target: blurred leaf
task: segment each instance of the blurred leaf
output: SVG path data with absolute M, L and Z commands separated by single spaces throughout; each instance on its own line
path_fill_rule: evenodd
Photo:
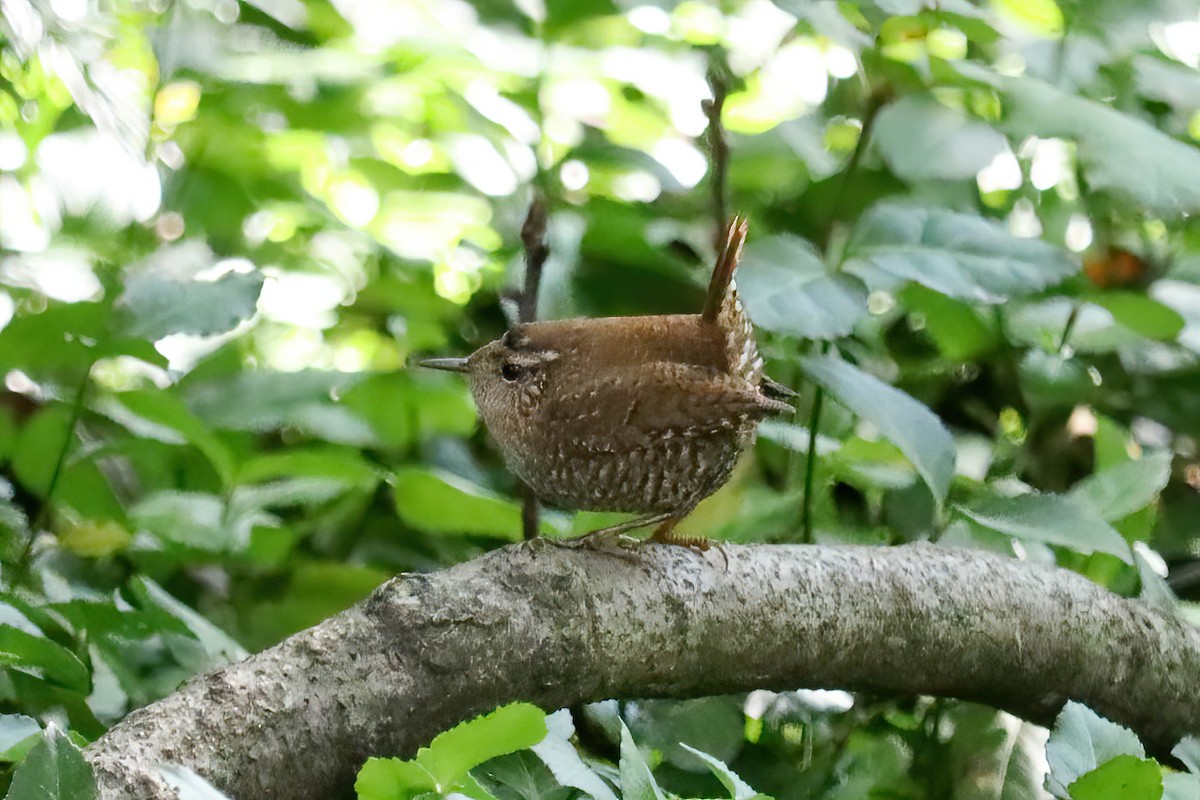
M 186 766 L 175 764 L 164 764 L 158 766 L 158 771 L 167 782 L 178 794 L 179 800 L 229 800 L 228 796 L 217 789 Z
M 39 741 L 42 730 L 41 725 L 33 718 L 19 714 L 0 714 L 0 761 L 13 762 L 20 762 L 32 747 Z
M 131 521 L 137 529 L 147 531 L 164 541 L 177 543 L 201 550 L 217 552 L 237 550 L 245 546 L 250 531 L 226 515 L 226 507 L 219 497 L 210 494 L 195 492 L 161 491 L 151 494 L 136 504 L 129 512 Z
M 153 581 L 143 576 L 136 576 L 128 582 L 130 590 L 136 598 L 143 611 L 160 617 L 164 615 L 177 624 L 181 623 L 188 636 L 198 646 L 190 647 L 176 637 L 173 641 L 173 649 L 177 656 L 186 660 L 185 665 L 196 671 L 218 667 L 244 658 L 249 654 L 238 643 L 201 615 L 177 600 Z
M 1018 364 L 1018 373 L 1021 391 L 1030 406 L 1038 409 L 1071 407 L 1088 401 L 1096 388 L 1085 364 L 1081 359 L 1056 352 L 1049 352 L 1035 348 L 1027 351 Z
M 850 334 L 857 321 L 867 314 L 867 292 L 861 281 L 856 277 L 839 273 L 830 274 L 812 245 L 797 237 L 783 234 L 749 244 L 738 274 L 738 291 L 753 322 L 764 329 L 810 339 L 832 339 Z
M 1186 736 L 1172 749 L 1171 754 L 1184 763 L 1192 775 L 1200 776 L 1200 736 Z
M 977 501 L 969 506 L 958 506 L 958 511 L 974 522 L 988 529 L 1022 540 L 1061 546 L 1083 553 L 1103 552 L 1111 554 L 1128 563 L 1133 564 L 1128 543 L 1091 506 L 1068 496 L 1044 494 L 1025 494 L 1014 497 L 992 497 Z
M 1162 774 L 1163 800 L 1200 800 L 1200 778 L 1193 774 L 1175 773 Z
M 177 333 L 207 336 L 226 332 L 253 314 L 263 285 L 263 276 L 256 272 L 228 272 L 214 279 L 204 279 L 197 274 L 213 268 L 215 258 L 206 244 L 193 240 L 162 249 L 139 267 L 133 268 L 125 278 L 124 291 L 115 304 L 122 334 L 154 340 Z
M 1037 292 L 1077 272 L 1079 266 L 1060 249 L 1039 240 L 1015 238 L 1001 225 L 974 215 L 935 208 L 920 208 L 885 204 L 873 207 L 860 221 L 848 246 L 845 270 L 862 276 L 869 287 L 880 283 L 879 272 L 893 280 L 912 280 L 951 297 L 978 302 L 998 303 L 1010 297 Z
M 14 475 L 28 490 L 40 497 L 45 497 L 63 451 L 73 445 L 73 419 L 70 409 L 65 406 L 55 405 L 40 409 L 22 428 L 15 447 L 12 462 Z
M 183 403 L 172 395 L 160 390 L 142 390 L 122 393 L 117 397 L 123 405 L 141 418 L 166 427 L 176 432 L 205 455 L 225 486 L 232 484 L 235 467 L 234 456 L 228 447 L 194 415 L 188 409 Z
M 620 762 L 621 795 L 624 800 L 665 800 L 664 795 L 657 783 L 648 765 L 642 756 L 628 728 L 621 721 Z
M 1163 778 L 1161 769 L 1155 761 L 1128 755 L 1120 755 L 1082 776 L 1069 785 L 1070 800 L 1108 800 L 1113 797 L 1125 800 L 1159 800 L 1163 795 Z
M 1172 457 L 1170 452 L 1149 453 L 1137 461 L 1128 461 L 1095 473 L 1082 480 L 1073 488 L 1068 496 L 1088 504 L 1093 508 L 1108 522 L 1115 522 L 1151 504 L 1168 483 L 1171 472 Z
M 706 764 L 730 794 L 731 800 L 751 800 L 761 796 L 756 792 L 724 763 L 710 755 L 685 744 L 681 744 L 681 747 L 694 755 Z
M 23 630 L 8 624 L 0 624 L 0 666 L 21 669 L 44 678 L 48 681 L 85 695 L 90 691 L 91 680 L 89 671 L 74 653 L 49 639 L 39 632 Z
M 805 374 L 858 416 L 874 425 L 882 435 L 894 443 L 914 465 L 939 504 L 945 499 L 954 471 L 956 455 L 952 437 L 938 418 L 925 406 L 903 392 L 841 360 L 830 356 L 802 358 L 801 364 Z
M 1185 320 L 1177 311 L 1146 296 L 1129 292 L 1106 292 L 1089 298 L 1089 301 L 1109 311 L 1118 323 L 1140 335 L 1148 339 L 1168 341 L 1175 339 L 1184 328 Z
M 961 109 L 951 108 L 929 95 L 910 94 L 883 108 L 876 120 L 874 141 L 892 172 L 907 181 L 972 179 L 1008 146 L 1006 138 L 987 124 L 971 118 Z
M 626 721 L 638 741 L 662 753 L 664 760 L 682 768 L 695 770 L 698 766 L 694 757 L 683 745 L 689 745 L 722 762 L 731 762 L 738 756 L 744 740 L 743 724 L 744 717 L 739 697 L 707 697 L 677 701 L 665 700 L 661 701 L 645 700 L 627 706 L 625 712 Z
M 421 467 L 403 467 L 394 476 L 393 497 L 398 514 L 405 524 L 416 529 L 435 533 L 480 534 L 517 541 L 522 537 L 521 508 L 517 502 L 500 496 L 449 473 Z
M 1075 140 L 1089 188 L 1094 191 L 1109 190 L 1155 212 L 1168 214 L 1200 210 L 1200 150 L 1170 137 L 1137 118 L 1100 103 L 1065 92 L 1034 78 L 1005 76 L 990 80 L 1004 92 L 1008 114 L 1005 123 L 1006 129 L 1016 136 L 1063 137 Z
M 354 446 L 369 446 L 375 444 L 376 438 L 367 424 L 349 409 L 336 404 L 336 399 L 364 377 L 360 374 L 312 370 L 292 373 L 246 372 L 227 378 L 198 383 L 188 387 L 186 401 L 198 418 L 215 427 L 259 432 L 276 429 L 293 428 L 326 441 Z
M 953 362 L 965 362 L 981 357 L 998 344 L 1000 338 L 992 326 L 986 322 L 980 312 L 968 304 L 928 288 L 919 283 L 911 283 L 900 292 L 899 299 L 901 304 L 922 323 L 921 330 L 932 339 L 942 356 Z
M 81 749 L 54 725 L 49 725 L 43 733 L 41 740 L 31 751 L 15 772 L 6 800 L 91 800 L 99 796 L 90 765 L 84 760 Z
M 357 603 L 391 577 L 390 573 L 367 566 L 329 562 L 306 561 L 291 565 L 286 587 L 276 599 L 256 604 L 245 612 L 246 619 L 242 628 L 264 646 L 275 643 L 292 634 L 312 626 Z
M 605 782 L 585 764 L 570 740 L 575 733 L 570 712 L 564 709 L 546 716 L 548 734 L 542 741 L 532 746 L 531 750 L 543 762 L 560 785 L 577 789 L 595 800 L 617 800 L 616 796 Z
M 1100 716 L 1081 703 L 1068 701 L 1056 720 L 1046 747 L 1046 755 L 1050 768 L 1046 786 L 1057 798 L 1069 798 L 1068 787 L 1081 777 L 1118 756 L 1130 756 L 1140 759 L 1145 758 L 1145 751 L 1140 741 L 1131 731 Z
M 499 800 L 571 800 L 576 794 L 572 788 L 560 785 L 545 764 L 526 749 L 492 759 L 472 771 L 472 775 L 479 780 L 483 787 Z

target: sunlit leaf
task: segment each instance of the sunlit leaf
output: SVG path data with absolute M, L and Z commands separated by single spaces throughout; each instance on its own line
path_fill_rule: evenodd
M 215 259 L 206 244 L 194 241 L 163 249 L 141 266 L 133 269 L 126 278 L 124 291 L 114 305 L 120 316 L 123 334 L 155 340 L 171 334 L 182 333 L 204 336 L 227 332 L 254 313 L 263 282 L 263 276 L 256 272 L 228 272 L 210 280 L 199 274 L 212 269 Z
M 1200 148 L 1178 141 L 1134 116 L 1095 101 L 1069 93 L 1031 77 L 999 76 L 971 68 L 967 73 L 999 87 L 1006 98 L 1006 129 L 1018 136 L 1061 137 L 1077 141 L 1079 158 L 1090 189 L 1111 191 L 1155 212 L 1170 214 L 1200 210 Z
M 415 761 L 427 770 L 439 786 L 449 788 L 465 777 L 468 771 L 492 758 L 531 747 L 541 741 L 547 734 L 545 713 L 535 706 L 525 703 L 514 703 L 497 709 L 490 713 L 463 723 L 435 737 L 428 747 L 418 751 Z
M 1149 453 L 1137 461 L 1128 461 L 1098 472 L 1079 482 L 1072 490 L 1070 496 L 1090 504 L 1106 521 L 1115 522 L 1149 505 L 1166 486 L 1170 477 L 1172 457 L 1169 452 Z
M 1124 800 L 1159 800 L 1163 795 L 1163 777 L 1161 768 L 1155 761 L 1130 755 L 1119 755 L 1075 780 L 1068 788 L 1070 800 L 1108 800 L 1115 797 Z
M 1145 751 L 1140 741 L 1131 731 L 1100 716 L 1081 703 L 1068 701 L 1057 718 L 1046 748 L 1046 754 L 1050 769 L 1046 787 L 1059 798 L 1069 798 L 1068 787 L 1079 778 L 1114 758 L 1125 755 L 1140 759 L 1145 757 Z
M 620 742 L 620 772 L 622 796 L 625 800 L 664 800 L 664 795 L 623 720 L 620 724 L 621 735 Z
M 867 290 L 856 276 L 829 272 L 811 244 L 793 236 L 776 236 L 750 244 L 738 273 L 738 291 L 753 322 L 764 329 L 810 339 L 829 339 L 849 335 L 857 321 L 867 314 Z
M 929 180 L 954 180 L 972 178 L 1008 146 L 1006 138 L 986 123 L 971 118 L 962 110 L 949 107 L 930 96 L 912 94 L 881 110 L 876 120 L 874 140 L 889 167 L 897 176 L 910 181 Z
M 994 497 L 977 501 L 967 506 L 959 506 L 958 510 L 976 524 L 1014 538 L 1065 547 L 1083 553 L 1103 552 L 1111 554 L 1128 563 L 1133 563 L 1129 545 L 1091 506 L 1071 497 L 1046 494 L 1026 494 L 1013 497 Z
M 1055 284 L 1078 271 L 1079 267 L 1065 252 L 1041 240 L 1016 238 L 999 224 L 974 215 L 942 209 L 880 204 L 868 212 L 858 224 L 848 248 L 845 270 L 861 275 L 870 287 L 881 283 L 881 274 L 895 282 L 912 280 L 953 298 L 996 304 L 1010 297 L 1033 293 Z

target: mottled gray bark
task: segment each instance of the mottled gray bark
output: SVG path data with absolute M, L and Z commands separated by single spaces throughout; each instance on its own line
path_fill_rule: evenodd
M 107 798 L 173 797 L 157 779 L 154 764 L 184 763 L 236 798 L 328 798 L 345 789 L 367 755 L 410 754 L 442 729 L 508 701 L 527 700 L 549 709 L 610 697 L 685 697 L 766 688 L 820 687 L 951 696 L 981 701 L 1045 723 L 1071 697 L 1136 730 L 1152 748 L 1167 749 L 1183 734 L 1200 732 L 1200 630 L 1149 606 L 1113 595 L 1077 575 L 974 552 L 932 547 L 727 546 L 728 564 L 716 550 L 702 555 L 679 547 L 646 545 L 632 559 L 535 543 L 509 547 L 439 573 L 398 576 L 357 606 L 236 665 L 193 679 L 173 695 L 135 712 L 86 750 Z

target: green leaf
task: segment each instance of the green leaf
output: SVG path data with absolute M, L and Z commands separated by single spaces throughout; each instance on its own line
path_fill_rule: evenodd
M 235 461 L 231 450 L 188 409 L 184 403 L 165 391 L 159 390 L 142 390 L 122 393 L 116 397 L 124 406 L 140 418 L 165 427 L 178 433 L 183 439 L 197 448 L 209 461 L 225 486 L 232 484 L 235 467 Z
M 569 741 L 575 732 L 569 711 L 564 709 L 546 716 L 548 735 L 530 749 L 543 762 L 560 785 L 577 789 L 595 800 L 617 800 L 615 795 L 606 783 L 582 761 L 577 750 Z
M 98 790 L 89 764 L 85 761 L 81 750 L 52 723 L 44 731 L 41 739 L 15 771 L 6 800 L 91 800 L 98 797 Z
M 954 474 L 956 456 L 953 438 L 936 415 L 925 406 L 903 392 L 841 360 L 830 356 L 804 358 L 800 361 L 805 375 L 822 387 L 833 397 L 860 417 L 875 426 L 882 436 L 893 442 L 913 464 L 939 504 L 944 501 Z
M 13 762 L 20 762 L 40 738 L 42 728 L 36 719 L 20 714 L 0 714 L 0 761 Z
M 1065 92 L 1039 80 L 1027 77 L 999 77 L 991 81 L 1004 92 L 1007 114 L 1005 128 L 1017 136 L 1063 137 L 1075 140 L 1090 191 L 1109 190 L 1153 212 L 1168 214 L 1200 210 L 1200 149 L 1177 140 L 1135 117 L 1106 105 Z
M 545 738 L 547 731 L 544 711 L 528 703 L 514 703 L 499 708 L 491 713 L 463 723 L 435 737 L 428 747 L 420 750 L 414 760 L 425 768 L 443 791 L 455 785 L 467 775 L 468 771 L 492 758 L 531 747 Z
M 1147 296 L 1130 292 L 1121 292 L 1113 291 L 1088 297 L 1088 301 L 1109 311 L 1117 323 L 1147 339 L 1163 341 L 1173 341 L 1185 327 L 1185 321 L 1182 315 L 1174 309 Z
M 144 576 L 136 576 L 129 581 L 130 589 L 142 610 L 161 619 L 165 616 L 177 626 L 181 623 L 189 638 L 197 643 L 198 647 L 187 648 L 177 645 L 172 648 L 178 657 L 186 657 L 185 665 L 197 670 L 212 668 L 245 658 L 248 654 L 244 648 L 210 621 L 173 597 L 154 581 Z
M 71 410 L 64 405 L 52 405 L 39 410 L 23 427 L 18 436 L 12 460 L 13 474 L 27 489 L 40 497 L 45 497 L 48 490 L 62 451 L 73 446 L 73 431 Z
M 194 413 L 207 424 L 219 428 L 260 432 L 271 430 L 293 428 L 330 442 L 362 447 L 376 445 L 377 439 L 370 427 L 351 410 L 336 403 L 336 399 L 363 378 L 361 374 L 308 370 L 300 372 L 282 373 L 267 371 L 251 371 L 189 386 L 186 401 Z
M 959 506 L 958 510 L 976 524 L 1014 538 L 1065 547 L 1083 553 L 1103 552 L 1111 554 L 1128 563 L 1133 564 L 1130 548 L 1121 535 L 1115 530 L 1090 506 L 1068 496 L 1045 494 L 1026 494 L 1013 497 L 993 497 L 978 501 L 969 506 Z
M 369 758 L 360 770 L 356 779 L 355 788 L 359 800 L 408 800 L 418 795 L 437 791 L 438 788 L 432 775 L 417 763 L 396 758 Z
M 759 795 L 723 762 L 710 755 L 685 744 L 679 745 L 697 757 L 705 763 L 730 794 L 731 800 L 751 800 Z
M 845 270 L 862 276 L 868 286 L 912 280 L 951 297 L 977 302 L 998 303 L 1010 297 L 1037 292 L 1079 271 L 1079 267 L 1064 251 L 1040 240 L 1016 238 L 1001 225 L 978 216 L 936 208 L 924 208 L 883 204 L 875 206 L 861 219 L 848 246 Z
M 970 117 L 963 110 L 946 106 L 931 95 L 911 94 L 886 107 L 878 114 L 874 131 L 874 142 L 893 173 L 906 181 L 972 179 L 1008 146 L 1006 138 L 988 124 Z
M 1155 761 L 1121 754 L 1079 778 L 1069 785 L 1069 795 L 1072 800 L 1159 800 L 1163 794 L 1163 778 L 1161 768 Z
M 154 340 L 177 333 L 205 336 L 227 332 L 254 314 L 264 277 L 258 272 L 228 272 L 213 280 L 197 278 L 197 274 L 213 266 L 214 256 L 205 243 L 190 241 L 164 248 L 126 276 L 124 291 L 115 303 L 122 334 Z
M 84 695 L 90 691 L 91 685 L 90 672 L 75 654 L 38 632 L 20 629 L 9 624 L 0 624 L 0 667 L 12 667 L 36 674 L 48 681 Z
M 642 700 L 628 707 L 627 722 L 640 745 L 662 753 L 664 761 L 684 769 L 694 769 L 698 766 L 693 756 L 681 746 L 685 744 L 703 751 L 720 761 L 730 762 L 738 757 L 744 742 L 744 712 L 739 697 L 717 696 L 680 700 Z
M 1139 460 L 1125 462 L 1093 474 L 1082 480 L 1073 488 L 1068 496 L 1088 504 L 1098 512 L 1103 519 L 1109 522 L 1115 522 L 1150 505 L 1166 486 L 1170 478 L 1172 458 L 1171 452 L 1164 452 L 1146 454 Z
M 1163 800 L 1200 800 L 1200 779 L 1197 775 L 1186 773 L 1168 773 L 1162 775 Z
M 1200 776 L 1200 736 L 1186 736 L 1172 749 L 1171 754 L 1184 763 L 1192 775 Z
M 393 496 L 398 514 L 405 524 L 416 529 L 436 533 L 485 535 L 516 541 L 521 539 L 521 507 L 517 502 L 502 497 L 450 473 L 421 467 L 404 467 L 395 472 Z M 548 530 L 548 524 L 543 520 L 543 528 Z
M 621 795 L 624 800 L 665 800 L 663 793 L 654 778 L 649 766 L 642 756 L 627 726 L 621 721 L 620 761 Z
M 130 519 L 139 530 L 146 531 L 165 542 L 172 542 L 200 550 L 215 552 L 235 551 L 245 546 L 250 531 L 245 529 L 239 530 L 226 515 L 225 504 L 215 495 L 199 492 L 161 491 L 146 496 L 129 510 Z
M 997 345 L 999 338 L 993 326 L 987 322 L 978 310 L 967 303 L 932 290 L 918 283 L 911 283 L 901 291 L 899 299 L 904 308 L 922 323 L 921 330 L 930 337 L 944 358 L 954 362 L 963 362 L 972 360 L 983 355 Z
M 809 339 L 832 339 L 847 335 L 867 312 L 867 291 L 859 278 L 841 273 L 830 274 L 813 246 L 805 240 L 789 235 L 781 235 L 753 242 L 748 246 L 738 274 L 738 292 L 753 322 L 763 329 Z
M 1141 759 L 1145 757 L 1145 751 L 1137 736 L 1129 730 L 1098 715 L 1086 706 L 1069 700 L 1057 718 L 1046 746 L 1046 756 L 1051 770 L 1047 780 L 1047 788 L 1059 798 L 1069 798 L 1068 787 L 1079 778 L 1116 757 L 1126 755 Z
M 1083 360 L 1076 357 L 1034 348 L 1027 351 L 1018 364 L 1018 375 L 1022 394 L 1031 407 L 1038 409 L 1069 408 L 1086 401 L 1096 392 L 1096 387 Z

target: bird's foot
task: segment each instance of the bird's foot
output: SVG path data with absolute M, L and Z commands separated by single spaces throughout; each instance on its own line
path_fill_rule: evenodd
M 698 553 L 706 553 L 713 545 L 707 537 L 684 534 L 680 534 L 674 531 L 675 526 L 683 519 L 682 514 L 666 519 L 647 540 L 664 544 L 668 544 L 685 547 Z M 722 557 L 727 571 L 729 562 L 727 553 L 722 545 L 718 542 L 715 549 Z

